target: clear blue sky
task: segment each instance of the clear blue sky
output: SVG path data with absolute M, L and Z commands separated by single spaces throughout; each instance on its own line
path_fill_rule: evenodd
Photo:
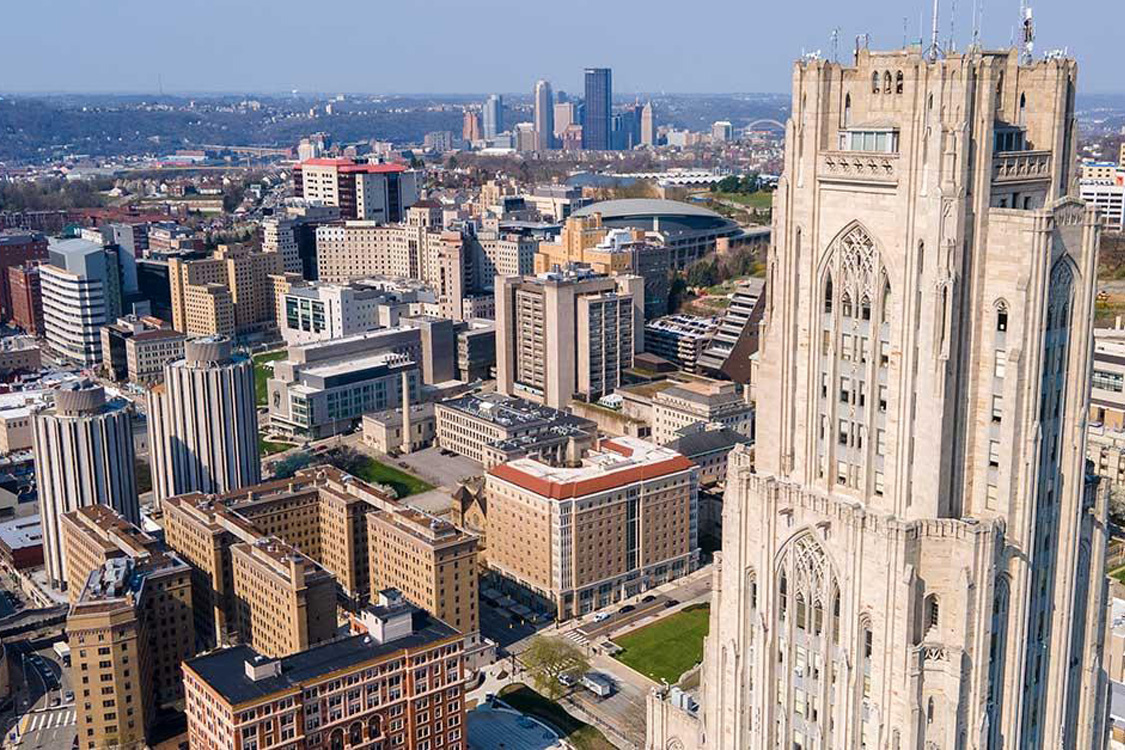
M 904 15 L 909 37 L 916 39 L 921 15 L 928 35 L 931 0 L 390 0 L 4 0 L 0 22 L 0 92 L 155 92 L 160 78 L 167 93 L 287 91 L 461 93 L 529 91 L 537 77 L 549 78 L 557 89 L 578 91 L 583 66 L 612 66 L 616 91 L 729 92 L 788 91 L 791 61 L 805 49 L 830 53 L 830 29 L 840 25 L 841 53 L 851 50 L 857 33 L 869 32 L 875 48 L 892 48 L 902 44 Z M 1125 92 L 1121 51 L 1125 0 L 1039 0 L 1035 4 L 1039 50 L 1066 46 L 1081 60 L 1081 89 L 1090 92 Z M 983 40 L 991 46 L 1007 46 L 1020 0 L 982 0 L 985 5 Z M 969 41 L 973 0 L 956 0 L 956 37 L 961 47 Z M 948 38 L 953 0 L 942 0 L 941 37 Z

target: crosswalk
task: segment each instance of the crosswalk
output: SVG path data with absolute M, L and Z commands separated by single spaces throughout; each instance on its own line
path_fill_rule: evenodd
M 71 708 L 62 709 L 43 711 L 31 714 L 24 729 L 24 733 L 76 725 L 76 711 Z
M 578 630 L 574 629 L 565 634 L 565 638 L 580 646 L 587 646 L 590 640 Z

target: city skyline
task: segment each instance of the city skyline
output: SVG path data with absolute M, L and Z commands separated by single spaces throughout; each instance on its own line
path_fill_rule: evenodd
M 104 14 L 98 6 L 68 1 L 62 6 L 21 5 L 12 9 L 0 34 L 0 69 L 21 71 L 18 78 L 0 79 L 0 91 L 7 93 L 242 93 L 319 92 L 447 94 L 530 91 L 538 79 L 550 80 L 555 90 L 579 91 L 585 66 L 613 67 L 617 92 L 715 93 L 788 91 L 792 59 L 813 50 L 833 58 L 832 29 L 839 26 L 839 58 L 848 57 L 858 34 L 869 34 L 872 49 L 892 49 L 929 35 L 931 10 L 929 1 L 909 5 L 877 0 L 843 14 L 828 0 L 762 9 L 723 2 L 721 29 L 749 29 L 749 33 L 714 38 L 704 33 L 709 15 L 696 18 L 698 31 L 683 44 L 662 43 L 676 14 L 670 3 L 647 4 L 642 15 L 630 4 L 605 6 L 582 1 L 568 14 L 553 17 L 548 9 L 524 8 L 509 21 L 501 11 L 514 5 L 508 0 L 492 0 L 482 12 L 468 16 L 452 0 L 431 0 L 427 31 L 431 53 L 420 59 L 410 54 L 416 35 L 383 35 L 379 41 L 390 60 L 397 54 L 416 60 L 410 67 L 371 68 L 351 53 L 377 20 L 381 29 L 412 23 L 413 8 L 380 7 L 377 13 L 355 0 L 337 0 L 331 12 L 308 18 L 299 5 L 286 0 L 273 4 L 267 17 L 249 5 L 203 0 L 187 8 L 153 8 L 133 0 L 120 0 L 120 13 Z M 1037 54 L 1080 38 L 1082 47 L 1069 50 L 1083 67 L 1082 89 L 1088 93 L 1119 92 L 1112 35 L 1125 21 L 1125 6 L 1104 0 L 1081 0 L 1065 5 L 1035 5 Z M 43 55 L 61 15 L 87 35 L 130 38 L 131 55 L 107 55 L 97 46 L 70 45 L 66 55 Z M 304 35 L 333 34 L 336 56 L 279 58 L 277 40 L 288 36 L 298 14 Z M 1009 7 L 985 6 L 980 37 L 987 48 L 1007 47 L 1012 38 L 1019 5 L 1012 0 Z M 962 49 L 971 41 L 974 2 L 940 7 L 939 36 Z M 505 40 L 504 55 L 473 54 L 462 41 L 499 36 Z M 536 31 L 548 24 L 554 38 L 571 38 L 568 45 L 544 45 Z M 595 9 L 602 21 L 592 26 L 586 22 Z M 187 54 L 166 56 L 168 49 L 187 50 Z M 806 23 L 809 17 L 821 19 L 823 26 Z M 512 65 L 513 59 L 530 61 L 525 65 Z

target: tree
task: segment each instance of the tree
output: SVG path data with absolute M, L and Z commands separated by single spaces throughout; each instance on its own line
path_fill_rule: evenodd
M 274 467 L 274 478 L 279 479 L 287 479 L 293 477 L 297 471 L 305 468 L 313 463 L 314 457 L 310 452 L 304 451 L 296 451 L 288 455 L 277 462 Z
M 553 700 L 557 700 L 564 691 L 565 687 L 560 681 L 560 677 L 566 676 L 574 680 L 580 679 L 589 669 L 589 664 L 580 648 L 565 639 L 540 635 L 534 637 L 529 646 L 521 655 L 521 660 L 525 665 L 538 692 Z

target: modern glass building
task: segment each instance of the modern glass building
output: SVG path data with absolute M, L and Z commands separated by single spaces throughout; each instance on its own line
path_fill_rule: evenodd
M 612 71 L 608 68 L 586 68 L 585 73 L 585 119 L 583 125 L 583 148 L 590 150 L 609 150 L 610 144 L 612 100 Z

